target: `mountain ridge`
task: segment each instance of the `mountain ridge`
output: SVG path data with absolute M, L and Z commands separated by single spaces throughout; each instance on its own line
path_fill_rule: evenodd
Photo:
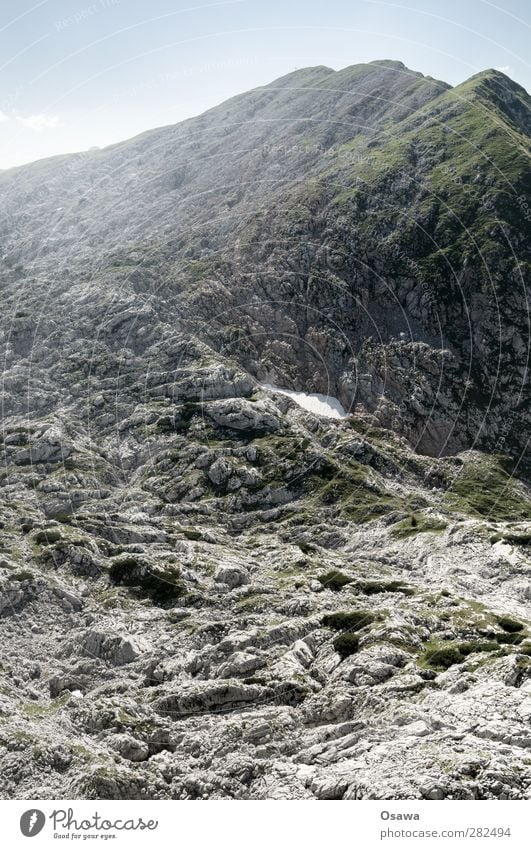
M 325 71 L 331 77 L 354 68 L 369 67 L 373 65 L 379 67 L 392 69 L 394 65 L 399 66 L 394 69 L 405 71 L 408 75 L 443 86 L 446 90 L 455 89 L 485 75 L 495 75 L 507 82 L 510 88 L 515 87 L 529 96 L 525 88 L 504 73 L 494 68 L 481 71 L 453 87 L 447 83 L 416 71 L 409 69 L 399 60 L 374 60 L 370 62 L 349 66 L 338 70 L 325 66 L 312 66 L 287 73 L 264 85 L 233 95 L 217 106 L 212 107 L 204 112 L 175 123 L 166 124 L 143 130 L 134 136 L 112 143 L 96 150 L 81 150 L 70 153 L 57 154 L 17 166 L 0 169 L 1 174 L 17 171 L 35 165 L 40 162 L 46 162 L 63 157 L 73 157 L 88 156 L 93 153 L 97 154 L 131 142 L 148 134 L 153 133 L 192 121 L 223 106 L 247 95 L 251 92 L 256 92 L 278 86 L 280 81 L 286 81 L 300 74 L 304 75 L 308 71 Z
M 190 293 L 194 316 L 209 325 L 210 318 L 198 304 L 202 287 L 218 286 L 223 300 L 233 288 L 235 297 L 247 297 L 234 284 L 238 266 L 248 262 L 255 271 L 263 260 L 249 249 L 249 234 L 256 225 L 272 239 L 292 234 L 300 241 L 307 227 L 330 229 L 327 222 L 353 216 L 352 227 L 367 258 L 365 276 L 388 239 L 392 220 L 401 245 L 391 249 L 406 258 L 414 241 L 408 274 L 439 276 L 447 270 L 455 279 L 456 303 L 464 299 L 458 288 L 471 271 L 460 268 L 466 254 L 477 258 L 490 279 L 489 254 L 499 252 L 488 234 L 501 222 L 516 251 L 525 235 L 526 221 L 518 198 L 529 189 L 527 138 L 500 119 L 496 101 L 486 129 L 483 81 L 492 79 L 490 72 L 473 78 L 472 92 L 481 89 L 479 112 L 474 98 L 462 100 L 459 87 L 442 92 L 415 72 L 412 90 L 410 75 L 372 63 L 333 73 L 347 88 L 317 90 L 322 69 L 311 69 L 312 85 L 301 90 L 263 88 L 238 96 L 192 120 L 146 134 L 91 155 L 35 166 L 46 185 L 33 185 L 32 165 L 0 178 L 6 201 L 1 237 L 7 265 L 52 274 L 62 286 L 55 258 L 64 254 L 62 228 L 75 251 L 67 251 L 70 274 L 83 279 L 92 265 L 96 275 L 131 243 L 139 264 L 132 277 L 143 275 L 143 250 L 148 267 L 159 260 L 163 280 L 180 254 L 178 277 L 197 276 L 202 262 L 206 276 Z M 428 315 L 415 315 L 403 304 L 420 340 L 441 335 Z M 386 217 L 384 245 L 377 246 L 378 216 L 363 211 L 373 192 Z M 331 372 L 335 391 L 346 408 L 352 407 L 352 396 L 335 364 Z M 216 250 L 233 282 L 207 280 Z M 420 296 L 428 285 L 432 304 L 443 315 L 448 308 L 429 282 L 415 283 Z M 180 283 L 171 295 L 176 313 L 190 309 Z M 330 266 L 323 271 L 329 284 L 351 287 Z M 271 382 L 298 388 L 283 366 Z M 19 239 L 29 215 L 41 228 Z M 468 333 L 465 314 L 456 325 L 462 342 Z M 271 210 L 267 227 L 260 225 L 258 207 Z M 483 383 L 481 360 L 487 355 L 479 350 L 476 383 Z M 451 451 L 467 446 L 466 429 Z M 381 404 L 377 397 L 363 401 L 373 411 Z M 178 237 L 173 226 L 177 209 L 182 220 Z M 303 199 L 299 222 L 294 217 L 300 193 Z M 523 267 L 507 254 L 507 269 Z M 289 197 L 291 205 L 287 225 L 282 212 Z M 248 361 L 244 365 L 258 375 L 258 365 Z M 353 77 L 365 81 L 361 88 L 351 86 Z M 368 96 L 363 89 L 368 79 L 374 84 Z M 18 279 L 7 288 L 20 293 Z M 15 234 L 13 250 L 9 250 L 10 230 Z M 308 260 L 301 264 L 301 287 Z M 250 135 L 242 149 L 238 136 Z M 314 238 L 309 230 L 305 235 L 308 247 Z M 484 186 L 491 197 L 486 211 Z M 495 72 L 496 89 L 504 75 Z M 339 327 L 345 321 L 338 313 L 335 321 Z M 246 168 L 247 180 L 241 180 L 241 168 Z M 380 423 L 390 425 L 387 413 Z M 383 84 L 387 95 L 377 93 Z

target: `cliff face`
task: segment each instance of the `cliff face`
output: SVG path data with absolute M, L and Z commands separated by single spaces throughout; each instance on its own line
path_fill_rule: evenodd
M 387 60 L 337 71 L 322 67 L 301 70 L 174 127 L 161 128 L 106 150 L 48 160 L 0 174 L 1 340 L 3 353 L 0 604 L 4 681 L 0 704 L 0 759 L 8 796 L 131 798 L 369 798 L 525 798 L 530 786 L 525 724 L 529 689 L 529 552 L 531 504 L 525 451 L 529 421 L 529 96 L 500 72 L 485 71 L 455 89 Z M 311 414 L 261 383 L 337 396 L 350 416 L 334 421 Z

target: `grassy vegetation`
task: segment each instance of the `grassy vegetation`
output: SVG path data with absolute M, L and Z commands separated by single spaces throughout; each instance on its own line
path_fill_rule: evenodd
M 527 546 L 531 543 L 531 533 L 527 532 L 501 532 L 495 534 L 490 537 L 490 542 L 493 544 L 500 541 L 505 542 L 512 545 Z
M 510 617 L 506 616 L 502 616 L 497 618 L 498 625 L 505 631 L 509 633 L 516 633 L 524 630 L 524 625 L 518 621 Z
M 70 693 L 66 692 L 57 698 L 47 703 L 35 702 L 28 702 L 22 705 L 22 709 L 25 714 L 30 717 L 37 718 L 45 717 L 58 711 L 70 701 Z
M 406 538 L 421 533 L 429 532 L 436 533 L 442 532 L 447 526 L 447 522 L 424 516 L 422 514 L 412 513 L 411 515 L 399 522 L 393 525 L 391 529 L 391 534 L 399 538 Z
M 361 592 L 367 595 L 372 595 L 382 593 L 401 593 L 408 596 L 411 596 L 415 594 L 415 590 L 399 581 L 395 580 L 389 581 L 365 581 L 356 583 L 356 589 Z
M 385 515 L 394 510 L 405 510 L 408 505 L 399 497 L 386 491 L 378 476 L 368 467 L 351 460 L 343 468 L 332 462 L 323 464 L 318 473 L 314 473 L 305 480 L 306 491 L 314 495 L 319 504 L 338 508 L 344 517 L 356 523 L 364 523 Z M 419 502 L 419 506 L 424 506 L 424 502 Z
M 531 501 L 520 483 L 505 470 L 506 458 L 493 455 L 489 457 L 484 455 L 466 463 L 454 480 L 445 496 L 445 501 L 448 507 L 469 514 L 501 521 L 531 520 Z
M 470 654 L 477 652 L 490 652 L 498 650 L 499 646 L 498 642 L 491 640 L 485 641 L 469 641 L 463 642 L 458 645 L 458 650 L 463 657 L 466 657 Z
M 497 633 L 492 635 L 492 639 L 497 641 L 496 642 L 501 645 L 517 645 L 521 643 L 524 639 L 524 635 L 517 633 Z
M 340 631 L 342 630 L 357 631 L 375 621 L 375 615 L 368 611 L 360 610 L 349 612 L 338 612 L 331 614 L 325 615 L 322 620 L 324 625 L 329 628 Z
M 197 541 L 202 539 L 202 533 L 196 529 L 190 528 L 182 528 L 181 531 L 186 538 L 191 541 Z
M 34 575 L 31 571 L 27 570 L 23 570 L 10 574 L 10 579 L 16 581 L 20 582 L 32 580 L 34 579 Z
M 343 659 L 357 652 L 359 645 L 359 638 L 357 634 L 350 632 L 345 632 L 340 634 L 334 639 L 333 644 L 334 648 Z
M 173 602 L 183 595 L 184 589 L 178 579 L 179 575 L 178 571 L 151 569 L 140 563 L 133 557 L 125 556 L 115 561 L 111 566 L 109 575 L 113 583 L 131 588 L 140 595 L 148 598 L 154 603 L 160 605 Z
M 332 570 L 319 576 L 318 575 L 318 580 L 324 587 L 333 591 L 340 591 L 345 586 L 352 583 L 353 579 L 344 574 L 339 570 Z
M 468 641 L 460 643 L 440 643 L 436 645 L 428 645 L 420 658 L 421 664 L 440 670 L 445 670 L 456 664 L 462 663 L 470 654 L 477 652 L 491 652 L 499 650 L 499 646 L 497 642 L 493 641 Z
M 58 542 L 62 539 L 61 531 L 57 528 L 49 528 L 37 531 L 33 537 L 34 542 L 40 545 L 49 545 Z

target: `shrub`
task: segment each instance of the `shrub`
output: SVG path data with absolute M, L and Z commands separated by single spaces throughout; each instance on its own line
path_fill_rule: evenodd
M 394 536 L 404 538 L 421 533 L 430 532 L 436 533 L 445 530 L 447 526 L 446 522 L 432 517 L 428 517 L 418 514 L 413 513 L 405 519 L 394 524 L 391 529 L 391 534 Z
M 503 644 L 516 645 L 521 643 L 524 639 L 524 635 L 517 633 L 499 633 L 493 635 L 493 639 L 497 641 L 498 644 Z
M 26 581 L 33 580 L 34 576 L 33 573 L 27 570 L 22 570 L 14 573 L 10 576 L 12 580 L 20 582 Z
M 334 648 L 342 658 L 342 660 L 351 655 L 357 652 L 359 645 L 359 638 L 355 633 L 349 632 L 344 632 L 336 637 L 333 642 Z
M 373 581 L 361 582 L 357 584 L 357 588 L 363 593 L 367 595 L 371 595 L 380 593 L 389 592 L 394 593 L 399 592 L 409 596 L 414 595 L 414 590 L 399 581 L 394 580 L 392 581 Z
M 192 541 L 197 541 L 202 539 L 202 533 L 196 529 L 190 528 L 182 528 L 182 532 L 186 538 Z
M 502 616 L 497 619 L 499 626 L 505 631 L 509 633 L 514 633 L 524 630 L 524 625 L 516 620 L 506 616 Z
M 507 542 L 512 545 L 516 545 L 527 546 L 531 544 L 531 533 L 497 533 L 490 537 L 490 542 L 493 544 L 499 541 Z
M 352 612 L 338 612 L 333 614 L 325 615 L 322 620 L 324 625 L 334 630 L 345 630 L 356 631 L 372 623 L 375 619 L 374 614 L 366 611 L 354 611 Z
M 174 572 L 164 572 L 150 569 L 138 562 L 135 558 L 126 556 L 114 562 L 110 569 L 110 578 L 113 583 L 125 586 L 137 591 L 141 596 L 147 596 L 154 604 L 161 605 L 173 602 L 183 594 L 183 588 L 178 581 L 178 574 Z
M 435 646 L 427 649 L 422 656 L 422 660 L 431 667 L 446 669 L 455 664 L 460 663 L 471 654 L 477 652 L 491 652 L 499 650 L 499 643 L 493 640 L 485 641 L 469 641 L 457 644 Z
M 496 651 L 499 647 L 498 642 L 494 641 L 470 641 L 459 644 L 458 649 L 461 654 L 465 657 L 475 652 L 485 652 Z
M 339 570 L 332 570 L 318 577 L 319 582 L 325 587 L 334 591 L 338 591 L 348 584 L 352 583 L 353 580 Z
M 47 545 L 55 543 L 61 540 L 62 536 L 60 531 L 54 527 L 49 529 L 43 529 L 37 532 L 34 537 L 34 541 L 38 544 Z
M 425 651 L 422 659 L 430 666 L 446 669 L 455 664 L 462 662 L 463 658 L 458 648 L 454 646 L 446 646 L 448 647 L 435 648 L 429 649 Z

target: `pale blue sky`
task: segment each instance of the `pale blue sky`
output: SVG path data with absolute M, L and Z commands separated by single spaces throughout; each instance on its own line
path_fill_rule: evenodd
M 0 169 L 48 155 L 108 144 L 161 124 L 172 123 L 198 113 L 232 95 L 267 82 L 300 66 L 325 64 L 337 69 L 358 62 L 387 58 L 398 59 L 414 69 L 455 84 L 488 67 L 499 67 L 530 90 L 531 3 L 527 0 L 410 0 L 398 3 L 381 0 L 231 0 L 206 3 L 199 0 L 1 0 L 0 15 Z

